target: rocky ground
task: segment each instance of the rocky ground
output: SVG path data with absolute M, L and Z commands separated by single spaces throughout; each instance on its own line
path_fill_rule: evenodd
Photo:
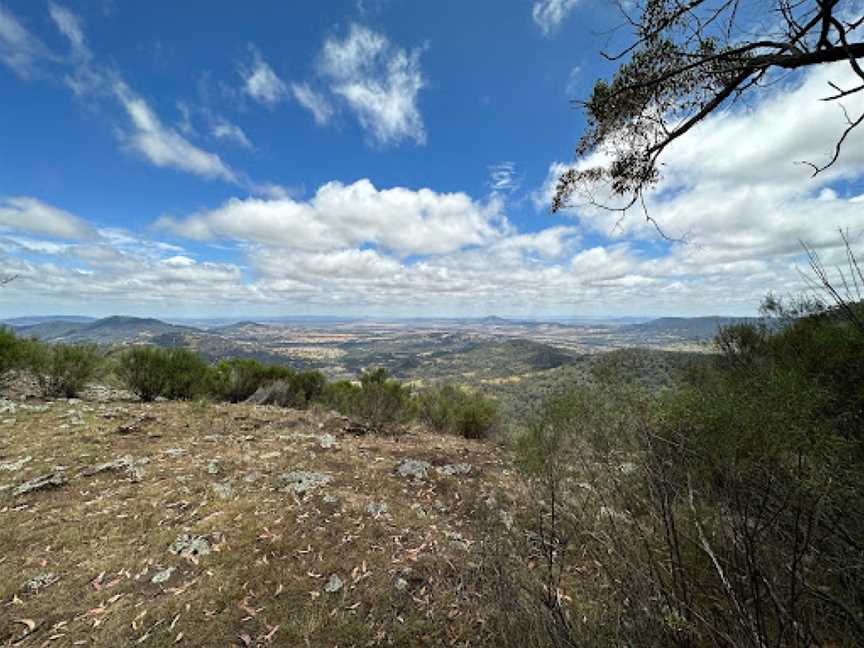
M 470 576 L 482 530 L 479 518 L 511 524 L 509 504 L 517 480 L 503 455 L 491 444 L 438 435 L 416 427 L 388 436 L 357 434 L 363 428 L 332 412 L 288 410 L 274 407 L 196 403 L 136 403 L 108 390 L 94 390 L 81 401 L 0 400 L 0 646 L 251 646 L 484 645 L 483 607 Z

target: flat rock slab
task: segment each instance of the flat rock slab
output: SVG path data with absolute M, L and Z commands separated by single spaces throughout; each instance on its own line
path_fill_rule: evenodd
M 182 557 L 195 557 L 207 555 L 211 552 L 211 548 L 210 543 L 206 537 L 198 535 L 182 534 L 169 546 L 169 551 Z
M 432 468 L 431 464 L 425 461 L 412 459 L 402 459 L 396 467 L 395 471 L 399 476 L 416 480 L 422 480 L 426 478 L 429 470 Z
M 51 473 L 37 477 L 22 483 L 14 491 L 14 495 L 19 496 L 42 490 L 46 490 L 60 487 L 68 483 L 66 478 L 59 470 Z
M 436 472 L 440 475 L 453 476 L 466 476 L 472 473 L 474 469 L 471 464 L 463 463 L 457 464 L 450 464 L 442 466 L 436 468 Z
M 0 463 L 0 471 L 16 472 L 22 469 L 24 465 L 32 461 L 32 456 L 28 455 L 16 461 L 5 463 Z
M 292 471 L 281 475 L 277 478 L 277 486 L 282 490 L 293 492 L 298 495 L 302 496 L 314 490 L 331 482 L 333 478 L 329 475 L 322 473 L 306 471 Z
M 46 572 L 33 577 L 24 584 L 24 589 L 30 592 L 37 592 L 58 581 L 59 577 L 52 573 L 48 573 Z

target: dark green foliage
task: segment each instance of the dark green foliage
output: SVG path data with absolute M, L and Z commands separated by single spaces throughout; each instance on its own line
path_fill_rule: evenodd
M 864 629 L 858 612 L 864 605 L 864 426 L 862 422 L 864 333 L 836 308 L 774 326 L 738 325 L 722 331 L 716 340 L 720 356 L 691 370 L 688 383 L 649 398 L 622 383 L 610 384 L 617 372 L 605 373 L 599 383 L 553 399 L 519 442 L 517 455 L 536 499 L 530 536 L 538 540 L 527 546 L 512 543 L 505 549 L 536 563 L 532 572 L 511 563 L 508 586 L 535 593 L 507 619 L 498 620 L 505 629 L 515 619 L 539 645 L 584 645 L 772 646 L 863 645 Z M 590 581 L 598 584 L 570 603 L 545 597 L 550 590 L 574 591 Z
M 44 345 L 34 341 L 27 341 L 23 346 L 24 363 L 37 379 L 43 395 L 55 397 L 60 396 L 70 398 L 75 397 L 94 376 L 102 361 L 98 348 L 94 345 L 68 345 L 64 344 Z
M 303 371 L 293 373 L 283 378 L 263 384 L 250 398 L 255 404 L 268 404 L 294 408 L 304 408 L 313 402 L 322 400 L 326 385 L 326 379 L 319 371 Z
M 295 376 L 295 372 L 289 368 L 276 365 L 264 365 L 256 360 L 236 358 L 220 362 L 216 368 L 214 387 L 215 394 L 220 398 L 229 402 L 242 402 L 249 398 L 262 386 L 281 380 L 290 380 Z
M 121 381 L 125 384 L 127 388 L 146 402 L 150 402 L 165 392 L 170 380 L 170 371 L 169 352 L 160 348 L 145 346 L 136 346 L 125 351 L 120 355 L 116 371 Z
M 19 339 L 11 329 L 4 327 L 0 327 L 0 377 L 11 370 L 20 368 L 23 361 L 23 341 Z
M 385 369 L 380 368 L 361 373 L 359 386 L 343 380 L 327 386 L 322 395 L 324 402 L 343 414 L 361 419 L 374 429 L 383 430 L 386 426 L 407 421 L 413 416 L 413 402 L 410 389 L 390 377 Z
M 470 393 L 463 389 L 449 385 L 427 390 L 420 394 L 417 400 L 418 417 L 437 431 L 460 435 L 465 438 L 480 439 L 488 437 L 499 424 L 499 416 L 495 403 L 479 394 Z
M 166 351 L 166 380 L 161 395 L 169 399 L 180 400 L 191 400 L 202 396 L 209 392 L 212 377 L 210 366 L 196 353 L 190 350 L 181 348 L 176 348 Z

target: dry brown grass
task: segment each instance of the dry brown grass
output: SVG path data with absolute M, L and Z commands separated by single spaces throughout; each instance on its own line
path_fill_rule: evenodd
M 509 471 L 503 457 L 489 444 L 415 430 L 397 436 L 340 436 L 340 419 L 334 415 L 258 406 L 166 403 L 66 403 L 49 403 L 46 411 L 18 411 L 0 415 L 0 463 L 33 457 L 21 470 L 0 472 L 0 645 L 30 646 L 227 646 L 484 645 L 483 613 L 464 573 L 474 546 L 472 519 L 486 494 L 508 487 Z M 446 477 L 433 473 L 417 485 L 393 474 L 393 467 L 404 457 L 424 459 L 435 465 L 467 462 L 479 469 L 472 477 Z M 297 469 L 329 472 L 334 481 L 303 499 L 276 489 L 276 476 Z M 181 532 L 208 536 L 215 552 L 194 560 L 172 555 L 167 548 Z M 68 482 L 61 488 L 15 497 L 13 486 L 63 465 Z M 88 468 L 126 455 L 149 459 L 140 482 L 119 471 L 86 476 Z M 48 572 L 59 580 L 33 593 L 24 586 L 29 579 Z M 229 479 L 237 495 L 228 499 L 217 498 L 212 485 Z M 328 595 L 322 587 L 334 572 L 346 583 L 340 592 Z M 321 449 L 318 437 L 328 431 L 338 437 L 335 449 Z M 166 583 L 154 584 L 151 577 L 168 566 L 177 569 Z M 377 517 L 366 511 L 369 502 L 387 502 L 388 513 Z M 207 472 L 210 462 L 218 464 L 218 475 Z M 324 495 L 337 496 L 338 504 L 325 502 Z

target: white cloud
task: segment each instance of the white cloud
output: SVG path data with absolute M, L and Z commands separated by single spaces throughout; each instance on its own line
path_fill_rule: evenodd
M 254 148 L 243 130 L 238 126 L 223 119 L 218 119 L 213 125 L 212 130 L 212 134 L 215 138 L 229 142 L 248 149 Z
M 412 139 L 418 144 L 425 143 L 426 136 L 424 124 L 418 105 L 418 93 L 426 85 L 419 64 L 420 50 L 408 51 L 391 44 L 386 36 L 363 26 L 352 24 L 345 39 L 331 37 L 325 40 L 319 60 L 319 71 L 329 84 L 331 91 L 342 99 L 355 114 L 363 127 L 369 132 L 376 143 L 382 145 L 394 145 L 405 139 Z
M 52 206 L 32 197 L 21 196 L 4 199 L 0 199 L 0 228 L 6 228 L 14 231 L 72 240 L 92 239 L 96 236 L 96 231 L 83 220 L 72 214 Z
M 40 61 L 51 56 L 48 51 L 40 40 L 26 29 L 16 18 L 0 4 L 0 61 L 7 66 L 21 78 L 27 79 L 33 76 Z
M 306 83 L 301 84 L 293 83 L 291 87 L 292 92 L 298 103 L 311 112 L 316 123 L 320 125 L 324 125 L 328 123 L 333 116 L 334 110 L 332 106 L 325 96 L 315 91 Z
M 124 135 L 124 140 L 128 146 L 156 166 L 181 170 L 210 179 L 220 179 L 230 182 L 237 182 L 237 176 L 221 159 L 218 155 L 202 150 L 191 143 L 176 131 L 163 125 L 157 116 L 143 99 L 134 94 L 124 82 L 117 82 L 114 87 L 115 96 L 126 111 L 131 122 L 132 130 Z
M 49 5 L 49 14 L 59 30 L 67 37 L 75 51 L 84 55 L 89 56 L 89 51 L 86 46 L 82 24 L 80 19 L 77 15 L 65 8 L 52 2 Z
M 276 74 L 270 66 L 263 58 L 257 48 L 250 46 L 253 58 L 251 66 L 247 67 L 241 67 L 241 74 L 244 80 L 244 92 L 257 101 L 269 107 L 273 107 L 287 95 L 288 90 L 286 85 Z
M 578 5 L 579 0 L 535 0 L 532 9 L 532 16 L 534 21 L 544 34 L 547 36 L 554 32 L 572 10 Z
M 503 193 L 511 193 L 519 187 L 521 180 L 516 173 L 516 163 L 507 161 L 492 165 L 488 168 L 490 177 L 489 184 L 492 191 Z
M 330 250 L 360 245 L 365 243 L 377 245 L 400 254 L 439 254 L 453 251 L 469 245 L 479 245 L 498 237 L 506 228 L 506 222 L 499 213 L 497 204 L 480 205 L 463 193 L 441 194 L 428 189 L 413 190 L 401 188 L 379 190 L 367 179 L 348 185 L 333 181 L 320 187 L 312 199 L 302 202 L 287 198 L 273 200 L 251 199 L 232 199 L 219 208 L 199 213 L 184 219 L 162 218 L 159 225 L 186 237 L 199 240 L 230 239 L 311 251 Z

